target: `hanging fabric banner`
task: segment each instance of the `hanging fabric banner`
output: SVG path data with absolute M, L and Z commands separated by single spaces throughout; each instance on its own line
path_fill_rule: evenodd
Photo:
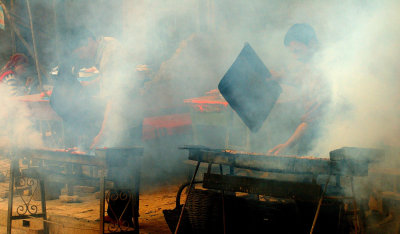
M 2 6 L 0 6 L 0 29 L 4 30 L 5 28 L 5 27 L 4 12 Z

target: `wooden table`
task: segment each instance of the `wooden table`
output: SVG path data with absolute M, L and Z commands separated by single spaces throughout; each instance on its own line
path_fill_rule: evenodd
M 52 120 L 57 121 L 61 121 L 61 119 L 54 111 L 50 106 L 50 102 L 48 97 L 46 98 L 40 97 L 40 94 L 32 94 L 34 95 L 19 96 L 14 98 L 17 100 L 26 104 L 30 111 L 30 117 L 34 120 L 38 120 L 47 121 Z
M 228 117 L 226 112 L 228 104 L 220 95 L 210 95 L 208 96 L 198 97 L 184 100 L 182 106 L 175 108 L 168 108 L 165 110 L 159 110 L 160 113 L 152 114 L 143 119 L 143 140 L 149 140 L 160 137 L 178 134 L 187 134 L 193 131 L 193 133 L 197 139 L 196 129 L 198 125 L 207 125 L 214 124 L 221 126 L 226 126 Z M 37 121 L 41 130 L 43 136 L 46 136 L 46 127 L 52 122 L 58 122 L 62 123 L 61 117 L 57 115 L 50 105 L 49 97 L 44 98 L 39 96 L 41 94 L 32 94 L 34 95 L 19 96 L 14 98 L 17 100 L 26 104 L 30 112 L 29 118 L 33 121 Z
M 39 95 L 41 94 L 34 94 L 32 95 L 20 96 L 12 98 L 24 104 L 27 108 L 29 112 L 28 118 L 35 124 L 37 128 L 41 133 L 43 140 L 47 143 L 46 145 L 53 147 L 64 147 L 64 128 L 63 121 L 52 108 L 50 105 L 49 97 L 44 98 Z

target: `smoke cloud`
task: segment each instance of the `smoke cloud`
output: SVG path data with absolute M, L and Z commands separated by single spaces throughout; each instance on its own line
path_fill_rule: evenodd
M 400 50 L 400 29 L 393 24 L 399 20 L 397 12 L 400 8 L 400 3 L 393 1 L 384 3 L 378 2 L 371 2 L 354 6 L 341 12 L 342 18 L 337 20 L 337 25 L 330 23 L 333 32 L 337 32 L 336 40 L 328 40 L 323 51 L 323 58 L 319 64 L 326 78 L 330 80 L 333 88 L 333 97 L 332 107 L 327 117 L 326 136 L 319 141 L 319 150 L 323 152 L 344 146 L 375 147 L 399 146 L 400 123 L 399 118 L 400 113 L 398 88 L 400 83 L 398 78 L 399 70 L 397 63 Z
M 25 103 L 7 95 L 8 91 L 6 87 L 2 84 L 0 87 L 0 107 L 1 105 L 0 114 L 0 135 L 2 140 L 0 142 L 0 148 L 5 149 L 12 147 L 25 147 L 30 148 L 41 147 L 43 146 L 42 137 L 39 131 L 35 128 L 33 123 L 30 117 L 32 113 L 31 112 L 26 103 Z
M 140 114 L 146 108 L 162 110 L 177 104 L 183 104 L 183 99 L 201 96 L 210 89 L 217 88 L 217 84 L 234 60 L 245 42 L 249 42 L 270 70 L 280 71 L 294 60 L 283 42 L 285 34 L 294 23 L 308 23 L 315 29 L 320 45 L 318 55 L 319 59 L 314 64 L 332 86 L 332 102 L 324 122 L 323 134 L 310 154 L 326 157 L 331 150 L 345 146 L 376 147 L 389 146 L 398 146 L 400 106 L 398 90 L 400 83 L 398 77 L 400 69 L 398 65 L 400 30 L 396 25 L 399 20 L 398 12 L 400 5 L 397 1 L 319 1 L 266 1 L 260 0 L 238 1 L 221 0 L 209 1 L 178 0 L 172 1 L 143 1 L 99 1 L 98 8 L 86 3 L 73 1 L 57 1 L 57 15 L 59 25 L 76 28 L 89 29 L 99 35 L 116 37 L 121 43 L 130 60 L 118 61 L 114 71 L 122 67 L 129 72 L 134 72 L 137 64 L 147 64 L 151 70 L 151 81 L 144 85 L 145 94 L 141 105 L 131 106 L 125 110 Z M 186 143 L 192 143 L 189 137 L 177 137 L 167 142 L 170 149 Z M 73 40 L 73 35 L 64 36 L 64 27 L 58 27 L 60 42 Z M 160 162 L 161 170 L 171 170 L 165 164 Z M 163 147 L 159 147 L 159 152 L 154 152 L 154 158 L 163 152 Z M 254 150 L 265 152 L 269 149 L 263 147 Z M 46 47 L 47 43 L 39 41 L 39 47 Z M 170 164 L 176 164 L 179 160 L 171 160 Z M 123 124 L 118 120 L 114 124 Z M 41 6 L 33 4 L 32 8 Z M 68 13 L 63 13 L 64 7 Z

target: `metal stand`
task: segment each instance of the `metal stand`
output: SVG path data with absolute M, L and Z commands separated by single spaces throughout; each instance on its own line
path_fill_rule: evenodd
M 101 185 L 100 211 L 101 215 L 100 220 L 102 221 L 100 225 L 101 233 L 107 232 L 108 233 L 139 233 L 139 197 L 140 185 L 141 163 L 141 158 L 143 151 L 138 148 L 111 148 L 103 150 L 97 150 L 95 155 L 100 155 L 106 159 L 106 164 L 109 172 L 106 177 L 103 171 Z M 114 183 L 113 188 L 106 188 L 106 180 Z M 109 220 L 105 220 L 105 216 L 106 211 L 108 216 Z M 105 210 L 105 205 L 108 204 L 108 211 Z M 105 221 L 109 221 L 108 225 L 104 225 Z
M 103 233 L 106 231 L 116 233 L 120 232 L 139 233 L 139 200 L 141 157 L 143 153 L 143 147 L 132 148 L 119 149 L 111 148 L 96 152 L 96 156 L 88 155 L 71 154 L 63 152 L 40 150 L 28 150 L 22 153 L 18 152 L 21 156 L 14 154 L 11 155 L 9 190 L 9 194 L 7 224 L 7 234 L 11 234 L 12 226 L 12 220 L 35 218 L 43 218 L 43 223 L 44 233 L 48 234 L 48 226 L 46 208 L 45 183 L 53 181 L 68 184 L 77 184 L 91 186 L 100 181 L 100 216 L 99 232 Z M 130 172 L 128 183 L 128 187 L 121 187 L 122 192 L 118 192 L 117 199 L 129 201 L 123 211 L 115 220 L 118 222 L 107 225 L 107 231 L 104 224 L 105 205 L 116 198 L 108 190 L 106 193 L 106 176 L 105 174 L 106 166 L 121 166 L 121 164 L 127 163 L 132 166 L 124 168 Z M 83 165 L 92 166 L 100 170 L 100 177 L 94 178 L 81 175 L 55 173 L 47 168 L 45 162 L 53 162 L 64 163 L 67 167 L 73 165 Z M 33 166 L 28 162 L 28 168 L 20 169 L 19 162 L 23 159 L 29 162 L 36 160 L 40 160 L 39 166 Z M 132 222 L 119 222 L 128 209 L 132 212 Z M 22 204 L 17 207 L 16 211 L 17 215 L 13 215 L 13 203 L 17 195 L 21 198 Z M 40 206 L 34 203 L 32 198 L 38 188 L 40 191 Z M 125 161 L 118 160 L 118 157 L 124 158 Z M 41 207 L 41 213 L 38 212 L 38 207 Z
M 326 192 L 329 181 L 331 176 L 328 176 L 323 192 L 320 198 L 314 218 L 310 233 L 311 234 L 313 233 L 315 226 L 323 200 L 326 198 L 331 199 L 340 199 L 345 200 L 343 199 L 348 199 L 352 200 L 353 206 L 353 215 L 355 219 L 354 226 L 354 231 L 356 234 L 359 233 L 363 233 L 362 228 L 361 224 L 360 226 L 360 221 L 358 213 L 358 208 L 355 196 L 354 190 L 353 177 L 350 177 L 350 181 L 352 193 L 352 196 L 348 197 L 340 197 L 342 196 L 336 197 L 325 197 Z M 340 176 L 336 176 L 336 182 L 338 186 L 340 183 Z
M 176 228 L 174 234 L 177 234 L 179 229 L 180 225 L 183 215 L 184 210 L 187 204 L 188 198 L 189 196 L 194 183 L 195 178 L 196 176 L 201 162 L 199 161 L 196 166 L 194 173 L 189 186 L 186 199 L 185 198 L 185 202 L 181 210 L 181 211 Z
M 43 218 L 43 229 L 45 234 L 48 234 L 48 229 L 46 209 L 45 189 L 43 177 L 42 179 L 40 176 L 29 176 L 25 175 L 20 171 L 18 158 L 14 158 L 11 162 L 10 167 L 10 174 L 9 189 L 8 204 L 7 227 L 7 234 L 11 234 L 12 226 L 12 220 L 27 219 L 34 217 Z M 38 208 L 36 204 L 32 204 L 32 198 L 34 193 L 37 188 L 40 188 L 41 204 L 42 213 L 38 213 Z M 20 195 L 23 204 L 18 205 L 17 210 L 17 215 L 13 215 L 13 207 L 14 195 Z M 24 199 L 24 190 L 30 190 L 31 192 L 27 199 Z M 14 194 L 14 191 L 19 188 L 19 192 L 16 194 Z M 33 188 L 35 184 L 36 180 L 36 187 L 34 190 Z
M 322 203 L 323 200 L 329 183 L 331 175 L 329 175 L 325 185 L 324 188 L 323 193 L 321 195 L 314 218 L 313 223 L 311 228 L 310 233 L 311 234 L 313 233 L 314 229 L 319 213 Z

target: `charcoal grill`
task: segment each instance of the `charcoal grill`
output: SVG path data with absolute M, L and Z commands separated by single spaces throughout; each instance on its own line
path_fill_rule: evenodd
M 185 146 L 181 148 L 189 151 L 189 159 L 197 162 L 192 179 L 193 183 L 201 163 L 208 163 L 208 169 L 203 178 L 203 187 L 211 191 L 221 191 L 222 197 L 226 197 L 223 192 L 241 192 L 268 196 L 278 198 L 294 200 L 308 209 L 313 210 L 313 222 L 308 224 L 307 228 L 313 232 L 319 214 L 326 212 L 321 208 L 328 200 L 326 195 L 329 182 L 332 176 L 336 177 L 336 184 L 331 187 L 336 188 L 335 196 L 329 196 L 330 199 L 335 199 L 330 204 L 334 203 L 338 205 L 333 206 L 335 212 L 339 212 L 338 207 L 343 205 L 339 199 L 352 199 L 355 211 L 354 215 L 358 221 L 354 228 L 356 229 L 360 228 L 354 193 L 349 197 L 344 197 L 341 187 L 340 181 L 341 177 L 349 177 L 351 182 L 351 187 L 353 187 L 353 182 L 352 178 L 355 176 L 368 176 L 368 165 L 372 162 L 381 160 L 384 155 L 382 151 L 374 149 L 366 149 L 350 147 L 346 147 L 332 151 L 329 158 L 303 157 L 293 155 L 277 156 L 236 151 L 224 149 L 215 149 L 202 146 Z M 286 174 L 293 174 L 299 177 L 306 175 L 312 178 L 312 182 L 298 182 L 239 176 L 235 175 L 234 168 L 243 169 L 249 169 L 255 171 L 268 172 Z M 211 164 L 219 164 L 221 174 L 215 174 L 211 173 Z M 325 176 L 328 180 L 323 184 L 316 183 L 318 176 Z M 228 175 L 223 173 L 222 166 L 228 166 L 230 169 Z M 189 187 L 189 199 L 192 187 L 192 183 Z M 179 220 L 178 223 L 176 231 L 179 230 Z M 224 223 L 224 230 L 226 231 L 226 223 Z M 188 204 L 186 200 L 184 207 Z M 223 206 L 223 210 L 228 209 Z
M 139 212 L 140 163 L 143 152 L 143 147 L 131 147 L 127 148 L 109 148 L 97 149 L 95 155 L 79 154 L 64 150 L 46 149 L 14 149 L 10 154 L 12 160 L 10 169 L 9 201 L 7 223 L 7 233 L 11 233 L 12 220 L 23 219 L 28 219 L 32 217 L 44 218 L 44 232 L 48 233 L 45 192 L 45 183 L 50 182 L 58 182 L 69 184 L 92 186 L 99 183 L 100 189 L 100 224 L 99 233 L 104 233 L 107 226 L 108 232 L 116 233 L 129 231 L 133 233 L 139 233 L 139 224 L 138 220 Z M 128 187 L 122 188 L 124 192 L 118 194 L 124 199 L 128 199 L 126 210 L 131 210 L 132 217 L 132 223 L 111 223 L 106 226 L 104 225 L 105 203 L 110 203 L 116 197 L 106 190 L 106 180 L 115 184 L 115 180 L 118 180 L 118 175 L 113 174 L 112 179 L 104 173 L 111 170 L 117 171 L 123 169 L 127 164 L 129 173 L 121 176 L 131 179 Z M 32 204 L 32 199 L 25 199 L 21 196 L 22 204 L 17 204 L 17 215 L 13 215 L 13 205 L 14 195 L 20 195 L 17 191 L 23 187 L 28 190 L 35 184 L 40 187 L 41 207 L 41 214 L 38 210 L 37 204 Z M 81 167 L 83 165 L 96 168 L 100 173 L 99 177 L 95 175 L 88 176 L 81 173 L 68 170 L 60 170 L 59 166 L 55 171 L 54 164 L 62 165 L 66 168 L 71 168 L 71 166 Z M 125 213 L 121 213 L 113 220 L 119 220 Z M 20 166 L 21 162 L 25 162 L 26 166 Z M 22 185 L 20 181 L 25 181 Z

